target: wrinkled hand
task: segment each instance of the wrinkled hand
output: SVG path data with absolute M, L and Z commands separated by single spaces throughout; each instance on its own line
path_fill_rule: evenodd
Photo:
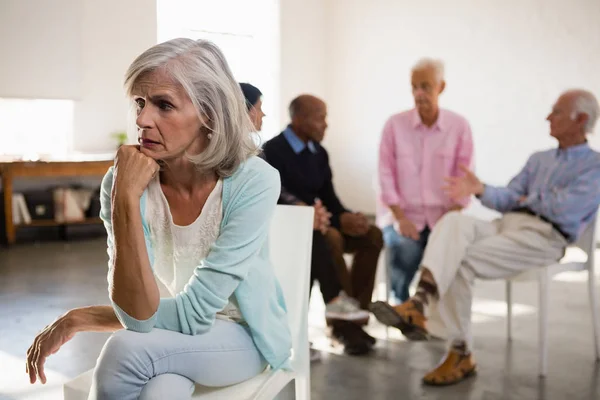
M 365 235 L 369 229 L 369 223 L 367 219 L 363 214 L 359 213 L 353 213 L 348 212 L 341 214 L 340 219 L 341 231 L 345 234 L 356 237 Z
M 411 221 L 406 218 L 402 218 L 398 220 L 394 226 L 397 232 L 404 236 L 417 241 L 421 237 L 415 225 Z
M 445 178 L 446 183 L 447 183 L 444 189 L 453 201 L 458 201 L 475 194 L 476 195 L 483 193 L 484 187 L 481 181 L 464 165 L 458 166 L 463 173 L 464 171 L 464 175 L 459 177 L 449 177 Z
M 132 198 L 139 199 L 150 182 L 159 170 L 159 166 L 155 160 L 140 152 L 139 146 L 133 145 L 122 145 L 118 151 L 115 160 L 115 165 L 113 185 L 113 198 L 121 196 L 129 196 Z
M 330 226 L 330 222 L 331 214 L 327 211 L 326 207 L 322 204 L 321 200 L 317 199 L 314 205 L 314 213 L 313 230 L 319 230 L 322 234 L 326 234 L 326 233 Z
M 61 347 L 65 343 L 72 339 L 75 334 L 72 322 L 66 314 L 59 318 L 53 323 L 45 328 L 42 332 L 37 335 L 27 352 L 26 372 L 29 374 L 31 384 L 35 383 L 38 378 L 42 384 L 46 384 L 46 376 L 44 370 L 44 365 L 47 357 L 57 352 Z

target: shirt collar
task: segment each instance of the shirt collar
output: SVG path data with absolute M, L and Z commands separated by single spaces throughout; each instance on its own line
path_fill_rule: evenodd
M 424 125 L 416 108 L 413 108 L 412 123 L 413 128 L 425 127 L 431 129 L 436 129 L 443 132 L 444 126 L 444 111 L 439 108 L 438 117 L 435 123 L 430 127 Z
M 567 149 L 562 149 L 558 148 L 556 153 L 557 157 L 563 156 L 567 160 L 571 159 L 571 158 L 580 156 L 586 153 L 590 150 L 589 144 L 586 139 L 584 143 L 566 148 Z
M 310 141 L 306 144 L 300 139 L 290 126 L 289 126 L 284 130 L 283 134 L 289 144 L 292 148 L 295 154 L 301 153 L 304 149 L 308 147 L 309 151 L 314 154 L 318 151 L 313 141 Z

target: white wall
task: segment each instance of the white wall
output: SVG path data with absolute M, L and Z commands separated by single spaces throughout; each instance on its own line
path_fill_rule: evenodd
M 318 62 L 329 67 L 325 76 L 325 96 L 329 104 L 329 129 L 325 142 L 331 156 L 337 190 L 348 206 L 370 212 L 374 211 L 375 202 L 373 184 L 376 173 L 377 155 L 380 133 L 385 120 L 393 113 L 412 107 L 409 77 L 410 66 L 421 56 L 441 57 L 446 63 L 447 90 L 441 100 L 442 106 L 463 114 L 471 123 L 475 139 L 477 172 L 486 182 L 503 185 L 519 170 L 531 152 L 554 145 L 544 119 L 558 94 L 566 88 L 581 86 L 600 94 L 600 0 L 530 0 L 484 1 L 468 0 L 416 2 L 412 0 L 329 0 L 322 7 L 327 16 L 325 58 Z M 323 77 L 306 74 L 322 89 Z M 600 143 L 600 136 L 591 138 L 592 145 Z
M 52 2 L 39 0 L 0 0 L 0 53 L 2 57 L 0 64 L 0 97 L 66 99 L 79 98 L 81 89 L 81 47 L 80 34 L 82 21 L 83 5 L 80 0 L 56 0 Z
M 113 150 L 116 146 L 116 141 L 110 136 L 113 132 L 126 130 L 128 105 L 123 91 L 123 80 L 126 69 L 136 56 L 152 45 L 156 44 L 156 1 L 130 0 L 126 1 L 112 0 L 97 1 L 93 0 L 85 0 L 82 29 L 83 59 L 83 95 L 81 101 L 76 102 L 75 109 L 74 136 L 73 149 L 77 151 L 100 152 Z
M 282 130 L 289 121 L 287 106 L 291 100 L 300 94 L 306 93 L 315 95 L 327 100 L 328 96 L 327 90 L 328 66 L 328 42 L 330 38 L 328 27 L 329 26 L 327 0 L 280 0 L 280 88 L 281 116 Z

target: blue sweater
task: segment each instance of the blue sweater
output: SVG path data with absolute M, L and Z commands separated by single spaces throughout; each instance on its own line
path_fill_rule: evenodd
M 126 329 L 141 332 L 148 332 L 154 328 L 170 330 L 190 335 L 198 335 L 210 330 L 215 320 L 216 313 L 226 306 L 231 295 L 235 293 L 241 313 L 249 327 L 255 344 L 267 362 L 274 368 L 287 368 L 292 346 L 284 297 L 269 260 L 268 235 L 271 220 L 280 192 L 280 179 L 277 171 L 260 158 L 253 157 L 240 166 L 232 176 L 224 179 L 222 196 L 223 216 L 219 235 L 207 256 L 196 269 L 185 289 L 173 298 L 162 298 L 156 313 L 147 320 L 136 320 L 113 303 L 116 315 Z M 113 266 L 114 252 L 113 232 L 111 221 L 111 195 L 114 171 L 112 166 L 102 181 L 100 216 L 104 223 L 108 236 L 109 269 Z M 140 201 L 144 233 L 150 264 L 154 265 L 151 226 L 145 215 L 147 196 L 146 191 Z

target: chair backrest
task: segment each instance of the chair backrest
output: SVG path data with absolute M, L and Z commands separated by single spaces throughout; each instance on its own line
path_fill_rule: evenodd
M 285 297 L 292 337 L 293 351 L 292 366 L 297 373 L 308 372 L 310 367 L 308 337 L 308 303 L 310 270 L 312 246 L 313 218 L 313 207 L 291 206 L 278 205 L 273 217 L 269 234 L 269 248 L 271 261 Z
M 597 224 L 598 214 L 596 214 L 592 220 L 585 229 L 582 233 L 577 241 L 572 245 L 579 248 L 585 252 L 587 256 L 587 260 L 586 262 L 587 268 L 593 271 L 594 265 L 594 257 L 596 245 L 596 228 Z

